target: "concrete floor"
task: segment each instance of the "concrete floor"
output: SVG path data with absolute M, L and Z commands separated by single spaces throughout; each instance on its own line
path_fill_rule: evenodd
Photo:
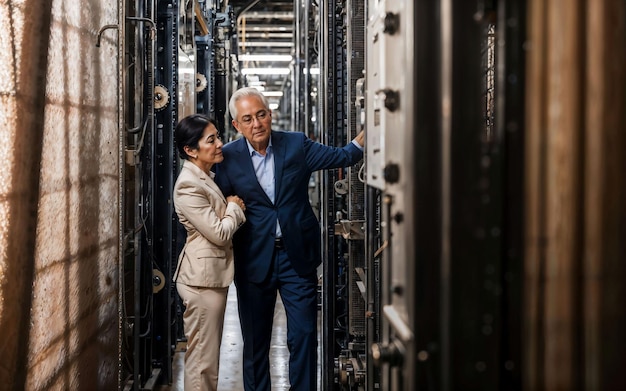
M 234 285 L 231 285 L 228 296 L 222 344 L 221 349 L 218 391 L 243 391 L 242 374 L 242 338 L 237 309 L 236 291 Z M 279 297 L 277 301 L 274 318 L 273 333 L 270 354 L 270 367 L 272 386 L 272 391 L 289 391 L 288 368 L 289 354 L 286 341 L 286 319 L 283 305 Z M 158 386 L 155 391 L 184 391 L 183 383 L 184 365 L 184 343 L 179 344 L 180 350 L 176 352 L 173 364 L 173 381 L 171 386 Z

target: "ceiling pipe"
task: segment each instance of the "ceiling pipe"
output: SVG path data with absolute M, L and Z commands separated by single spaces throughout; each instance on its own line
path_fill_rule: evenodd
M 237 26 L 239 26 L 244 14 L 261 1 L 259 0 L 251 0 L 246 4 L 244 5 L 237 15 Z
M 244 18 L 244 14 L 261 1 L 259 0 L 253 0 L 247 3 L 241 10 L 237 15 L 237 32 L 239 32 L 241 24 L 241 22 Z M 245 25 L 241 31 L 242 32 L 241 37 L 240 43 L 244 45 L 240 45 L 245 49 L 245 38 L 246 36 Z

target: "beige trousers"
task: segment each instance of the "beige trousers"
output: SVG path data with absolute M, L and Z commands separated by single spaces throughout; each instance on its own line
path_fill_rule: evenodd
M 222 335 L 228 288 L 201 288 L 188 286 L 177 282 L 177 290 L 186 308 L 183 315 L 184 333 L 187 339 L 187 348 L 184 359 L 184 391 L 216 391 L 218 382 L 220 347 Z

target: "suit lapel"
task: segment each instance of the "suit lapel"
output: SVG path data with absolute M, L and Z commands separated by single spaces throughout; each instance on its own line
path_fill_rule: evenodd
M 275 202 L 277 202 L 279 195 L 279 191 L 281 187 L 282 177 L 284 165 L 285 149 L 286 147 L 283 139 L 279 133 L 272 133 L 272 143 L 274 159 L 275 179 L 275 185 L 274 194 Z
M 183 163 L 183 169 L 188 169 L 196 177 L 202 182 L 215 194 L 216 198 L 223 200 L 224 203 L 227 203 L 221 191 L 217 185 L 211 177 L 201 169 L 192 163 L 188 161 Z
M 226 200 L 223 195 L 221 191 L 215 182 L 207 175 L 206 175 L 202 178 L 204 182 L 216 195 L 219 198 L 226 204 Z
M 244 137 L 240 137 L 237 149 L 240 155 L 239 160 L 243 167 L 245 165 L 244 173 L 250 173 L 251 178 L 247 180 L 257 180 L 255 173 L 254 168 L 248 147 L 248 145 Z

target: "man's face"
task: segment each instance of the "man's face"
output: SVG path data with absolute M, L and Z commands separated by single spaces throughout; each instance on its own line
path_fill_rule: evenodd
M 237 118 L 233 119 L 232 124 L 250 143 L 257 150 L 264 150 L 268 145 L 271 132 L 271 112 L 263 103 L 261 99 L 255 96 L 245 96 L 238 100 L 235 105 L 237 109 Z

